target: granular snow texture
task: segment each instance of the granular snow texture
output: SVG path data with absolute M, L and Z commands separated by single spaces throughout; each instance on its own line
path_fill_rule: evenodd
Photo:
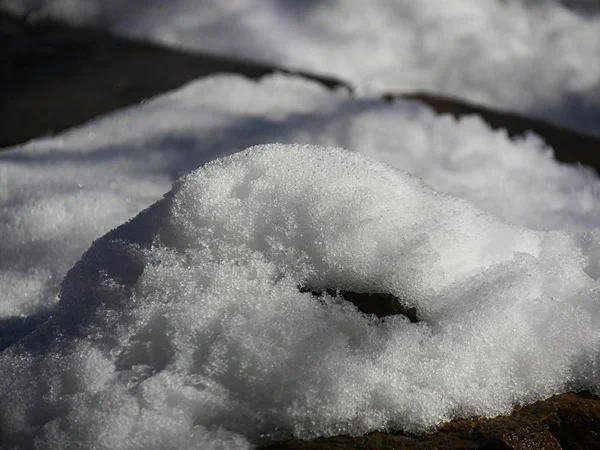
M 517 405 L 571 389 L 599 390 L 600 285 L 590 274 L 590 267 L 598 267 L 599 254 L 584 255 L 593 245 L 570 233 L 534 231 L 508 224 L 462 200 L 437 192 L 406 172 L 351 151 L 299 145 L 272 145 L 253 148 L 212 162 L 181 178 L 164 198 L 126 224 L 97 240 L 67 275 L 54 316 L 34 334 L 0 354 L 0 426 L 4 439 L 39 448 L 242 448 L 272 437 L 358 434 L 387 426 L 418 432 L 455 417 L 502 414 Z M 422 322 L 414 324 L 401 315 L 380 320 L 326 295 L 318 300 L 298 287 L 393 293 L 418 309 Z
M 375 98 L 352 99 L 345 91 L 333 92 L 302 79 L 278 75 L 254 83 L 238 76 L 217 76 L 196 81 L 177 91 L 96 120 L 64 134 L 35 141 L 0 153 L 0 318 L 43 313 L 55 303 L 61 279 L 92 241 L 144 209 L 168 190 L 175 179 L 210 160 L 264 142 L 303 143 L 341 147 L 362 153 L 417 175 L 439 191 L 458 196 L 511 223 L 536 229 L 576 231 L 595 242 L 588 231 L 600 226 L 600 181 L 595 173 L 587 168 L 558 164 L 551 153 L 536 136 L 511 141 L 503 131 L 493 131 L 477 117 L 459 119 L 437 115 L 420 103 L 403 101 L 386 104 Z

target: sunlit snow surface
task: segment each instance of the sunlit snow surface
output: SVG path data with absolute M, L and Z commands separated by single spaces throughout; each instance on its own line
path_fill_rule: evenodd
M 488 415 L 509 411 L 514 404 L 536 400 L 569 389 L 600 388 L 597 370 L 600 339 L 600 285 L 585 273 L 586 261 L 572 238 L 561 232 L 535 232 L 510 226 L 460 200 L 437 193 L 412 176 L 353 152 L 315 147 L 275 145 L 257 148 L 211 163 L 181 179 L 166 197 L 125 225 L 99 239 L 67 275 L 55 316 L 32 336 L 0 355 L 0 409 L 2 429 L 22 443 L 36 435 L 39 446 L 50 448 L 208 448 L 227 444 L 235 448 L 264 436 L 354 434 L 389 426 L 416 432 L 457 416 Z M 391 292 L 417 308 L 423 323 L 414 324 L 399 316 L 380 321 L 330 297 L 320 302 L 309 293 L 299 293 L 298 286 L 329 287 L 360 292 Z
M 195 82 L 176 92 L 92 122 L 79 129 L 0 154 L 0 265 L 0 302 L 3 318 L 37 313 L 53 305 L 61 278 L 93 240 L 136 214 L 169 191 L 172 180 L 207 162 L 264 142 L 308 143 L 343 147 L 352 151 L 281 145 L 259 148 L 208 164 L 177 182 L 172 192 L 132 221 L 97 241 L 67 276 L 54 318 L 34 335 L 0 353 L 0 425 L 3 438 L 29 445 L 34 438 L 40 448 L 113 448 L 239 448 L 273 437 L 360 433 L 387 425 L 417 431 L 453 417 L 506 412 L 514 405 L 570 389 L 598 389 L 600 237 L 600 180 L 591 170 L 558 164 L 537 137 L 512 142 L 504 133 L 491 131 L 480 119 L 440 117 L 416 102 L 385 104 L 376 99 L 355 99 L 299 79 L 275 75 L 257 83 L 235 76 L 219 76 Z M 401 317 L 377 320 L 329 298 L 322 304 L 298 286 L 394 293 L 418 308 L 423 322 L 416 325 Z M 391 165 L 422 177 L 435 191 L 416 178 Z
M 0 317 L 39 312 L 41 306 L 54 303 L 61 278 L 94 239 L 133 216 L 169 190 L 173 180 L 209 160 L 267 142 L 304 143 L 341 147 L 363 153 L 420 176 L 437 189 L 466 199 L 508 221 L 532 228 L 583 231 L 600 226 L 600 180 L 591 170 L 558 164 L 552 159 L 552 152 L 535 137 L 512 142 L 504 132 L 492 132 L 479 118 L 471 117 L 459 121 L 447 116 L 440 117 L 418 103 L 400 102 L 386 105 L 377 99 L 353 100 L 345 92 L 331 93 L 317 84 L 280 76 L 270 77 L 257 84 L 236 76 L 220 76 L 195 82 L 180 90 L 133 108 L 116 113 L 59 136 L 35 141 L 23 147 L 0 153 L 0 232 L 2 239 L 0 266 Z
M 271 62 L 278 65 L 337 76 L 351 83 L 360 92 L 426 90 L 549 119 L 557 123 L 600 134 L 600 16 L 596 1 L 567 0 L 560 2 L 553 0 L 337 0 L 181 0 L 159 1 L 137 0 L 0 0 L 0 7 L 22 14 L 28 12 L 31 19 L 50 16 L 78 24 L 93 25 L 116 33 L 139 37 L 172 46 L 211 51 Z

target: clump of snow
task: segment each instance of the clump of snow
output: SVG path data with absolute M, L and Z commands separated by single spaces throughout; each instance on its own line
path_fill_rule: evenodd
M 31 18 L 53 16 L 78 24 L 94 25 L 117 33 L 148 39 L 169 45 L 221 53 L 267 61 L 279 65 L 337 76 L 348 81 L 361 92 L 425 90 L 455 96 L 479 103 L 532 115 L 590 132 L 599 133 L 600 94 L 600 15 L 588 13 L 590 2 L 545 0 L 445 0 L 441 6 L 438 0 L 330 0 L 326 1 L 236 0 L 172 0 L 166 3 L 130 0 L 0 0 L 0 7 L 20 13 L 29 12 Z M 575 5 L 569 9 L 563 3 Z
M 93 240 L 140 212 L 167 191 L 175 179 L 208 161 L 265 142 L 302 143 L 342 147 L 373 157 L 418 176 L 439 191 L 458 196 L 509 222 L 535 229 L 584 232 L 600 226 L 600 180 L 592 170 L 556 163 L 551 152 L 536 136 L 512 141 L 504 132 L 492 130 L 476 116 L 459 119 L 438 115 L 417 102 L 398 101 L 390 105 L 375 98 L 352 99 L 346 91 L 331 92 L 317 84 L 289 76 L 277 75 L 255 82 L 230 74 L 198 80 L 176 91 L 131 108 L 119 111 L 61 135 L 40 139 L 20 147 L 0 152 L 0 319 L 46 312 L 55 303 L 61 279 Z
M 590 263 L 577 236 L 558 231 L 542 232 L 512 226 L 458 199 L 436 192 L 412 175 L 354 152 L 309 146 L 268 145 L 211 162 L 179 180 L 165 197 L 131 221 L 96 241 L 66 277 L 54 316 L 32 335 L 0 354 L 0 430 L 6 440 L 45 448 L 238 448 L 292 434 L 301 437 L 346 433 L 358 434 L 386 426 L 419 432 L 454 417 L 506 413 L 514 406 L 570 389 L 599 389 L 600 283 L 588 275 Z M 422 322 L 414 324 L 401 315 L 380 320 L 360 313 L 351 305 L 325 295 L 320 302 L 300 287 L 393 293 L 418 309 Z

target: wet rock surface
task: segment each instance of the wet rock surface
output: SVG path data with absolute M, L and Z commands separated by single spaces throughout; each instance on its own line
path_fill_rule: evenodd
M 527 450 L 587 450 L 600 449 L 600 399 L 586 392 L 556 395 L 544 401 L 540 401 L 524 407 L 519 407 L 509 416 L 501 416 L 490 419 L 477 418 L 453 421 L 443 425 L 435 432 L 423 435 L 410 435 L 397 432 L 378 432 L 359 437 L 342 436 L 316 439 L 311 441 L 291 440 L 271 444 L 260 447 L 264 450 L 333 450 L 358 449 L 362 450 L 389 449 L 446 449 Z

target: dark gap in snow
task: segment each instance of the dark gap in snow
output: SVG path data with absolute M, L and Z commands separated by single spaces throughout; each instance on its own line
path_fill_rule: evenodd
M 325 293 L 333 297 L 338 297 L 355 305 L 358 310 L 365 314 L 372 314 L 380 318 L 397 315 L 403 315 L 407 317 L 412 324 L 420 321 L 415 307 L 411 307 L 407 305 L 399 298 L 389 293 L 358 293 L 344 290 L 328 289 L 321 291 L 312 290 L 305 287 L 301 287 L 300 292 L 309 292 L 316 297 L 321 297 Z
M 0 319 L 0 352 L 15 343 L 28 334 L 36 329 L 40 325 L 46 321 L 50 316 L 50 312 L 45 312 L 34 315 L 21 317 L 12 317 Z

